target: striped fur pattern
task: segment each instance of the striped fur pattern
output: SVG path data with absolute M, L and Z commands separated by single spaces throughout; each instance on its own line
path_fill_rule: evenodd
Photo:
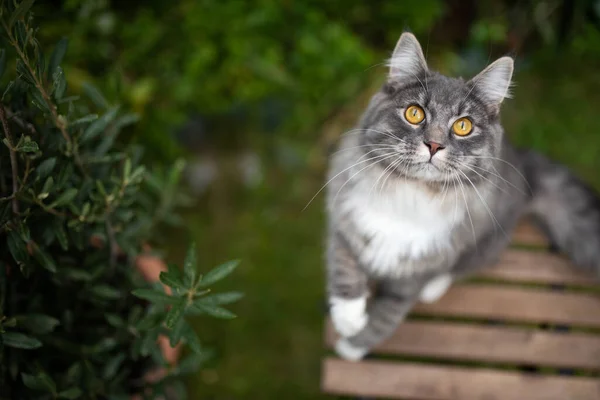
M 359 359 L 392 333 L 417 301 L 434 301 L 442 295 L 451 282 L 494 262 L 508 243 L 510 234 L 523 214 L 532 213 L 559 248 L 584 267 L 597 270 L 600 257 L 600 209 L 596 195 L 566 169 L 533 152 L 515 150 L 505 139 L 500 120 L 500 104 L 509 94 L 513 63 L 509 57 L 500 58 L 471 80 L 447 77 L 429 70 L 417 39 L 409 32 L 401 37 L 389 63 L 390 71 L 387 81 L 373 97 L 356 128 L 343 136 L 336 153 L 331 156 L 327 186 L 328 237 L 327 250 L 327 288 L 331 314 L 335 327 L 343 337 L 337 347 L 339 354 L 348 359 Z M 453 134 L 452 124 L 463 116 L 472 121 L 473 129 L 467 137 Z M 405 117 L 405 109 L 416 104 L 424 110 L 425 118 L 420 124 L 411 124 Z M 432 154 L 427 143 L 439 143 L 440 149 Z

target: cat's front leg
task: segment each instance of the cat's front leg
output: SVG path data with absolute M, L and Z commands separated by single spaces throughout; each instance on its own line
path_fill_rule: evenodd
M 342 358 L 353 361 L 359 361 L 375 347 L 391 336 L 419 298 L 419 291 L 420 285 L 416 282 L 400 283 L 393 280 L 381 282 L 377 294 L 369 306 L 369 320 L 364 329 L 352 336 L 339 339 L 335 346 L 335 350 Z
M 352 336 L 364 329 L 368 322 L 368 316 L 366 310 L 368 292 L 367 277 L 365 273 L 359 266 L 348 241 L 344 238 L 340 232 L 333 232 L 329 238 L 327 259 L 328 269 L 328 297 L 330 314 L 334 327 L 339 334 L 345 337 Z

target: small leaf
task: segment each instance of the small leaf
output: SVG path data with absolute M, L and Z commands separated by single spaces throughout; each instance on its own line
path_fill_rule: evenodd
M 115 376 L 124 360 L 125 360 L 126 353 L 119 353 L 107 361 L 104 367 L 103 372 L 103 378 L 106 380 L 110 380 Z
M 75 126 L 89 123 L 94 121 L 98 119 L 98 115 L 96 114 L 91 114 L 84 117 L 78 119 L 71 122 L 70 123 L 71 126 Z
M 51 111 L 50 107 L 40 92 L 37 88 L 35 88 L 31 90 L 33 104 L 37 107 L 42 111 L 46 113 L 50 113 Z
M 75 387 L 68 389 L 59 393 L 58 392 L 58 397 L 61 398 L 65 399 L 72 400 L 76 399 L 82 396 L 83 392 L 78 388 Z
M 168 295 L 162 291 L 154 289 L 137 289 L 132 291 L 132 294 L 137 297 L 147 300 L 154 303 L 163 304 L 172 304 L 176 302 L 177 298 Z
M 187 288 L 193 286 L 196 276 L 197 263 L 196 254 L 196 247 L 195 243 L 192 243 L 189 248 L 184 262 L 184 283 Z
M 49 193 L 50 191 L 50 190 L 54 184 L 54 180 L 52 176 L 49 176 L 46 180 L 43 186 L 42 191 L 44 193 Z
M 113 121 L 119 111 L 116 107 L 111 109 L 106 113 L 96 120 L 90 124 L 81 136 L 80 140 L 81 144 L 93 139 L 105 131 L 108 125 Z
M 60 39 L 52 53 L 49 60 L 48 69 L 47 74 L 48 72 L 48 78 L 51 78 L 54 74 L 57 68 L 61 63 L 66 53 L 68 45 L 68 39 L 65 37 Z
M 63 97 L 67 85 L 63 70 L 60 66 L 57 66 L 55 71 L 52 77 L 53 79 L 52 93 L 54 94 L 54 98 L 59 99 Z
M 125 325 L 125 322 L 119 315 L 110 313 L 105 313 L 105 317 L 108 323 L 114 327 L 121 327 Z
M 21 333 L 15 332 L 5 332 L 1 337 L 4 345 L 15 348 L 26 349 L 35 349 L 41 347 L 42 343 L 38 340 L 30 336 L 25 335 Z
M 182 336 L 184 330 L 187 324 L 185 320 L 186 319 L 180 318 L 171 331 L 170 330 L 169 337 L 170 341 L 169 342 L 171 347 L 174 348 L 179 342 Z
M 165 324 L 167 328 L 172 329 L 182 316 L 186 305 L 186 299 L 181 299 L 172 306 L 167 315 L 165 320 Z
M 57 160 L 56 157 L 50 157 L 41 162 L 37 168 L 36 169 L 36 173 L 39 179 L 45 179 L 52 172 L 56 165 Z
M 112 300 L 121 298 L 121 292 L 113 287 L 106 285 L 98 285 L 91 288 L 90 292 L 95 295 L 102 298 Z
M 83 90 L 86 94 L 98 107 L 106 109 L 110 106 L 107 101 L 100 92 L 100 91 L 91 84 L 87 82 L 82 85 Z
M 235 270 L 239 264 L 239 260 L 234 260 L 225 263 L 215 268 L 206 274 L 199 283 L 197 287 L 206 287 L 211 285 L 216 282 L 221 280 L 227 276 Z
M 39 150 L 39 146 L 38 145 L 35 141 L 29 140 L 24 140 L 16 146 L 15 150 L 18 152 L 27 153 L 31 153 L 35 152 Z
M 221 307 L 203 304 L 199 304 L 193 303 L 192 308 L 193 309 L 220 319 L 231 319 L 236 318 L 236 315 L 229 311 Z
M 9 28 L 12 27 L 15 22 L 23 17 L 31 7 L 33 4 L 35 0 L 23 0 L 18 6 L 15 10 L 11 16 L 8 24 Z
M 50 206 L 50 208 L 53 208 L 61 206 L 70 203 L 77 195 L 78 191 L 79 190 L 75 188 L 72 188 L 68 189 L 59 196 Z
M 56 385 L 52 379 L 48 375 L 44 373 L 40 373 L 36 375 L 31 375 L 23 373 L 21 375 L 24 383 L 26 387 L 33 390 L 51 392 L 54 396 L 56 393 Z
M 168 272 L 165 271 L 161 272 L 159 276 L 162 283 L 174 289 L 181 289 L 184 287 L 183 282 L 182 282 L 180 277 L 170 271 Z
M 8 248 L 14 259 L 18 263 L 23 263 L 29 259 L 29 254 L 27 251 L 26 244 L 15 231 L 10 231 L 7 238 L 7 242 Z
M 23 327 L 32 333 L 37 334 L 46 334 L 51 332 L 60 324 L 59 320 L 53 317 L 47 315 L 39 314 L 29 314 L 22 316 L 17 316 L 16 319 L 19 327 Z
M 43 268 L 53 273 L 57 273 L 57 268 L 55 263 L 52 257 L 44 250 L 39 246 L 35 243 L 33 255 Z
M 188 345 L 193 352 L 200 355 L 203 351 L 200 341 L 196 333 L 190 325 L 186 324 L 185 325 L 182 333 L 182 337 Z
M 198 299 L 194 301 L 194 304 L 207 305 L 220 305 L 229 304 L 237 301 L 242 298 L 244 294 L 240 292 L 224 292 L 226 293 L 221 293 L 209 295 Z

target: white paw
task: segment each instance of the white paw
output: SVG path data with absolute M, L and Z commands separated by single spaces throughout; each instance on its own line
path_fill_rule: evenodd
M 435 302 L 444 295 L 450 286 L 452 282 L 452 278 L 450 274 L 445 274 L 437 277 L 428 282 L 421 291 L 419 299 L 425 303 L 431 303 Z
M 335 345 L 335 350 L 338 355 L 342 358 L 346 360 L 353 361 L 359 361 L 368 353 L 368 349 L 357 347 L 354 346 L 347 341 L 347 339 L 342 338 L 337 341 Z
M 366 312 L 366 296 L 365 296 L 353 299 L 347 299 L 336 297 L 330 298 L 330 312 L 333 324 L 337 332 L 341 335 L 345 337 L 353 336 L 362 330 L 367 325 L 368 319 Z

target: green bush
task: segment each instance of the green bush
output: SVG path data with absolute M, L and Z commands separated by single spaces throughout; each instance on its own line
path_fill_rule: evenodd
M 45 55 L 36 37 L 37 29 L 28 10 L 34 1 L 2 1 L 0 23 L 7 48 L 0 53 L 0 75 L 8 75 L 0 87 L 0 125 L 2 129 L 0 149 L 0 321 L 0 399 L 128 399 L 131 393 L 143 393 L 146 398 L 158 398 L 166 391 L 175 391 L 178 399 L 185 396 L 179 376 L 193 370 L 209 355 L 184 317 L 200 314 L 229 319 L 234 315 L 221 307 L 238 299 L 239 293 L 208 294 L 208 287 L 234 270 L 236 262 L 227 263 L 203 276 L 197 275 L 194 248 L 189 251 L 183 270 L 171 267 L 160 275 L 161 283 L 146 283 L 134 266 L 144 244 L 160 240 L 159 226 L 181 222 L 173 211 L 186 200 L 178 193 L 178 181 L 183 168 L 182 162 L 177 162 L 168 170 L 158 169 L 151 171 L 140 162 L 142 151 L 138 147 L 124 144 L 118 137 L 122 129 L 138 119 L 135 115 L 124 113 L 90 86 L 85 89 L 90 101 L 69 95 L 67 80 L 61 65 L 68 43 L 62 39 L 50 55 Z M 167 335 L 172 347 L 181 341 L 189 346 L 191 354 L 176 366 L 168 365 L 156 344 L 159 335 Z M 148 370 L 156 367 L 167 367 L 166 377 L 151 385 L 142 378 Z M 165 293 L 162 284 L 171 288 L 170 296 Z

